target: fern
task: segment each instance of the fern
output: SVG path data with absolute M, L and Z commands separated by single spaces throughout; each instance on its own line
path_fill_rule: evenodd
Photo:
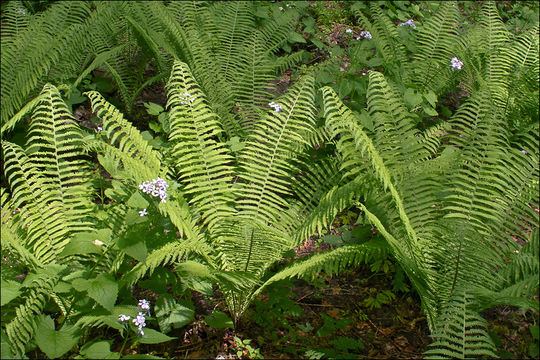
M 432 348 L 426 352 L 428 358 L 436 359 L 441 358 L 461 358 L 461 359 L 479 356 L 484 357 L 497 357 L 494 352 L 495 348 L 486 330 L 486 321 L 475 311 L 471 309 L 472 298 L 465 291 L 454 295 L 444 307 L 442 313 L 437 321 L 438 325 L 432 334 L 435 340 L 430 346 Z

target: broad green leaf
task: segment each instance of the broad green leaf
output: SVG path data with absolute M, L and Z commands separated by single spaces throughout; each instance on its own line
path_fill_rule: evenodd
M 16 298 L 20 293 L 21 284 L 17 282 L 8 280 L 1 280 L 1 306 L 3 306 L 8 303 L 12 300 Z
M 139 342 L 145 344 L 153 344 L 165 342 L 166 342 L 177 338 L 175 337 L 170 337 L 162 333 L 155 330 L 149 328 L 145 328 L 144 330 L 143 328 L 144 334 L 140 339 Z
M 146 102 L 148 103 L 144 103 L 144 105 L 146 108 L 147 113 L 151 115 L 159 115 L 164 109 L 163 107 L 158 104 L 150 102 Z
M 160 328 L 163 333 L 167 333 L 174 328 L 179 328 L 188 324 L 194 319 L 194 309 L 192 304 L 183 301 L 177 302 L 171 295 L 167 294 L 161 296 L 156 303 L 156 315 Z
M 436 110 L 424 104 L 422 108 L 423 108 L 424 112 L 429 116 L 437 116 L 438 114 Z
M 210 327 L 215 328 L 233 328 L 233 323 L 231 319 L 223 312 L 215 310 L 211 315 L 205 317 L 205 321 Z
M 304 37 L 300 34 L 296 32 L 291 32 L 289 35 L 289 39 L 288 37 L 289 42 L 294 43 L 306 43 L 306 41 Z
M 162 130 L 161 126 L 156 122 L 154 121 L 150 121 L 148 124 L 150 129 L 157 133 L 161 132 Z
M 107 274 L 100 274 L 95 278 L 90 280 L 78 279 L 74 280 L 72 284 L 75 289 L 82 292 L 86 291 L 89 297 L 93 299 L 108 310 L 112 310 L 118 294 L 118 285 L 111 275 Z
M 81 336 L 81 332 L 79 328 L 65 324 L 60 330 L 56 331 L 55 328 L 53 319 L 49 316 L 42 316 L 35 334 L 35 340 L 40 349 L 50 358 L 53 359 L 58 358 L 65 354 L 77 344 Z
M 135 191 L 132 195 L 126 204 L 130 207 L 139 210 L 141 210 L 148 207 L 149 203 L 139 191 Z M 140 216 L 138 213 L 137 216 L 138 214 L 140 218 Z
M 424 94 L 424 98 L 428 101 L 433 108 L 436 106 L 437 99 L 437 95 L 432 91 L 431 90 L 426 94 Z
M 120 359 L 120 353 L 110 351 L 111 341 L 99 341 L 87 344 L 81 348 L 80 353 L 86 357 L 90 359 Z
M 407 88 L 404 94 L 404 98 L 405 102 L 409 105 L 410 109 L 418 105 L 422 102 L 422 97 L 421 95 L 416 93 L 413 89 L 409 88 Z
M 87 254 L 94 253 L 99 253 L 102 251 L 100 247 L 93 242 L 96 240 L 98 240 L 104 243 L 106 243 L 97 237 L 97 233 L 87 232 L 85 233 L 80 233 L 74 236 L 70 241 L 64 248 L 59 256 L 62 257 L 73 255 Z
M 131 231 L 120 238 L 118 242 L 118 247 L 127 254 L 137 260 L 141 262 L 145 262 L 148 253 L 147 248 L 144 237 L 146 233 Z

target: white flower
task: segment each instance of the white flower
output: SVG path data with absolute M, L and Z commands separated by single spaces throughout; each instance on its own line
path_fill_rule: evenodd
M 526 155 L 527 153 L 527 151 L 525 150 L 521 150 L 522 153 Z
M 282 11 L 285 9 L 283 7 L 279 7 L 279 10 Z
M 93 244 L 98 246 L 102 246 L 105 244 L 101 241 L 96 239 L 93 241 Z
M 120 314 L 119 317 L 119 321 L 121 322 L 128 321 L 130 318 L 130 316 L 127 316 L 123 314 Z
M 98 133 L 102 131 L 103 130 L 102 127 L 98 126 L 97 129 L 97 131 Z
M 464 65 L 457 57 L 453 57 L 451 60 L 451 63 L 452 71 L 457 70 L 461 70 L 462 66 Z
M 353 33 L 353 30 L 352 29 L 348 29 L 347 28 L 346 33 Z
M 141 211 L 139 211 L 139 215 L 142 216 L 148 215 L 146 208 Z

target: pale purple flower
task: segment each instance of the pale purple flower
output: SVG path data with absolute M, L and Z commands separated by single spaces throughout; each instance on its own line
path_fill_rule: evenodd
M 141 299 L 143 300 L 139 300 L 138 305 L 138 309 L 144 310 L 145 311 L 150 315 L 150 302 L 145 299 Z
M 130 320 L 130 316 L 124 315 L 125 314 L 120 314 L 119 317 L 119 321 L 122 322 Z
M 366 31 L 362 31 L 361 33 L 360 31 L 360 36 L 367 39 L 372 39 L 372 36 L 370 32 Z
M 451 60 L 451 63 L 452 71 L 457 70 L 461 70 L 462 66 L 464 65 L 457 57 L 453 57 Z
M 414 20 L 413 19 L 409 19 L 409 20 L 403 23 L 400 23 L 399 26 L 409 26 L 413 28 L 414 29 L 416 29 L 416 27 L 414 23 Z
M 137 326 L 139 327 L 143 327 L 146 326 L 145 319 L 145 317 L 143 313 L 141 312 L 139 312 L 137 317 L 133 319 L 133 323 Z
M 143 216 L 148 215 L 146 208 L 141 211 L 139 211 L 139 215 L 142 217 Z
M 93 242 L 93 244 L 99 246 L 103 246 L 104 244 L 103 242 L 97 239 L 96 238 Z
M 522 153 L 526 155 L 527 153 L 527 151 L 525 150 L 521 150 Z
M 97 131 L 98 133 L 102 131 L 103 130 L 102 127 L 98 126 L 97 129 Z
M 146 181 L 139 185 L 139 189 L 145 193 L 150 194 L 155 197 L 160 197 L 162 203 L 165 203 L 168 195 L 167 192 L 168 185 L 165 180 L 159 177 L 150 181 Z M 145 215 L 140 215 L 143 216 Z
M 353 32 L 353 30 L 351 29 L 346 29 L 346 31 L 344 32 L 352 34 Z
M 273 108 L 276 113 L 279 113 L 282 109 L 281 105 L 277 104 L 273 103 L 275 102 L 271 102 L 270 101 L 269 106 Z
M 285 9 L 283 7 L 279 7 L 279 10 L 282 11 Z

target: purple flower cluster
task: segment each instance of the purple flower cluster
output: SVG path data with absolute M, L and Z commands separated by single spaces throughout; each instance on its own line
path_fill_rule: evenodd
M 142 329 L 146 326 L 145 317 L 146 315 L 150 316 L 150 302 L 144 299 L 143 300 L 139 300 L 138 305 L 138 315 L 132 320 L 134 324 L 137 328 L 138 333 L 142 336 L 144 336 L 144 332 Z M 120 313 L 119 318 L 119 322 L 125 322 L 130 321 L 131 317 Z
M 273 102 L 271 102 L 270 101 L 269 106 L 273 108 L 276 113 L 279 113 L 282 109 L 281 105 L 277 104 Z
M 355 39 L 360 40 L 362 37 L 366 39 L 372 39 L 372 36 L 370 32 L 366 31 L 364 31 L 360 32 L 360 36 Z
M 413 19 L 409 19 L 409 20 L 403 23 L 400 23 L 399 26 L 409 26 L 413 28 L 414 29 L 416 29 L 416 27 L 414 23 L 414 20 Z
M 451 60 L 451 63 L 452 71 L 457 70 L 461 70 L 462 66 L 464 65 L 457 57 L 453 57 Z
M 159 177 L 150 181 L 146 181 L 138 186 L 141 190 L 145 193 L 150 194 L 155 197 L 160 197 L 162 203 L 166 203 L 166 199 L 168 195 L 167 192 L 168 185 L 165 181 Z M 140 215 L 143 216 L 145 215 Z

